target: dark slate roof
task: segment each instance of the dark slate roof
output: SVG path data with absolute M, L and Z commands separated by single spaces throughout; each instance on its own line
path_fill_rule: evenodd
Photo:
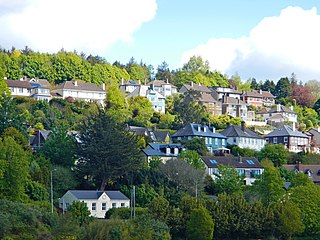
M 159 140 L 159 139 L 163 142 L 165 142 L 167 137 L 171 138 L 170 137 L 170 135 L 168 131 L 153 131 L 154 134 L 156 139 Z
M 314 129 L 310 129 L 307 134 L 312 135 L 312 139 L 316 144 L 320 144 L 320 133 L 318 128 L 312 128 Z
M 171 137 L 181 137 L 190 136 L 205 137 L 222 138 L 226 138 L 224 139 L 228 138 L 219 133 L 214 132 L 206 125 L 196 124 L 192 124 L 190 123 L 186 125 L 183 128 L 178 130 L 178 131 L 171 135 Z M 198 127 L 202 128 L 201 129 L 201 131 L 198 131 Z M 205 128 L 205 132 L 204 130 Z
M 294 132 L 293 129 L 289 126 L 286 125 L 279 128 L 277 128 L 272 132 L 264 136 L 265 138 L 270 137 L 275 137 L 286 136 L 297 137 L 308 138 L 308 136 L 307 135 L 300 132 L 296 130 Z
M 70 193 L 74 195 L 77 199 L 97 199 L 105 192 L 111 200 L 129 200 L 124 194 L 119 191 L 103 191 L 85 190 L 69 190 Z
M 177 155 L 173 153 L 170 152 L 168 155 L 166 152 L 166 148 L 175 149 L 173 148 L 183 149 L 184 147 L 180 144 L 170 144 L 152 143 L 148 143 L 148 147 L 150 147 L 151 148 L 143 149 L 142 148 L 143 153 L 144 153 L 148 156 L 172 157 L 176 157 Z
M 259 161 L 255 158 L 251 157 L 247 157 L 223 156 L 205 156 L 207 157 L 202 157 L 203 162 L 205 163 L 208 168 L 217 168 L 219 164 L 227 166 L 235 167 L 236 168 L 256 168 L 263 169 L 263 167 Z
M 21 80 L 5 80 L 6 83 L 8 87 L 14 87 L 25 88 L 29 89 L 33 88 L 29 81 Z
M 143 153 L 148 156 L 158 156 L 163 157 L 161 156 L 166 157 L 176 157 L 176 155 L 174 154 L 167 154 L 163 152 L 157 150 L 151 149 L 142 149 Z
M 72 81 L 67 81 L 57 86 L 54 90 L 63 89 L 77 90 L 92 91 L 105 92 L 102 88 L 92 83 L 85 82 L 80 80 L 76 80 Z
M 166 144 L 156 143 L 148 143 L 148 144 L 152 149 L 156 150 L 160 150 L 162 148 L 183 148 L 183 146 L 179 143 Z
M 239 126 L 232 125 L 221 131 L 221 135 L 222 134 L 227 137 L 241 137 L 254 138 L 263 139 L 263 137 L 262 137 L 256 133 L 246 128 L 243 129 L 241 126 Z
M 294 171 L 306 174 L 308 174 L 308 171 L 310 171 L 310 175 L 309 177 L 313 182 L 320 183 L 320 165 L 308 165 L 300 164 L 300 170 L 298 164 L 290 164 L 288 165 L 284 165 L 282 166 L 288 170 L 293 171 Z

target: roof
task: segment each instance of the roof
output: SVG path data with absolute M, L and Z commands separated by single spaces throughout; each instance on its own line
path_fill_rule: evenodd
M 239 126 L 232 125 L 220 132 L 225 136 L 230 137 L 241 137 L 254 138 L 263 139 L 263 137 L 262 137 L 256 133 L 246 128 L 243 129 L 241 126 Z
M 68 191 L 78 199 L 98 199 L 104 193 L 112 200 L 129 200 L 124 194 L 119 191 L 104 191 L 86 190 L 70 190 Z
M 242 94 L 242 91 L 239 91 L 232 88 L 227 87 L 223 87 L 217 86 L 219 87 L 212 87 L 212 89 L 218 93 L 225 93 L 238 94 Z
M 265 138 L 272 137 L 286 136 L 297 137 L 308 138 L 308 136 L 307 135 L 300 132 L 296 130 L 294 132 L 293 130 L 290 126 L 286 125 L 283 126 L 279 128 L 276 128 L 275 130 L 270 133 L 266 135 L 265 134 Z
M 217 102 L 210 93 L 201 93 L 200 96 L 199 101 L 202 102 L 212 102 L 216 103 Z
M 6 83 L 8 87 L 12 87 L 25 88 L 29 89 L 33 88 L 29 81 L 23 80 L 5 80 Z
M 188 124 L 187 124 L 182 128 L 178 130 L 178 131 L 171 135 L 171 137 L 180 137 L 191 136 L 206 137 L 221 138 L 226 138 L 224 139 L 228 138 L 219 133 L 216 133 L 214 127 L 210 127 L 210 129 L 207 125 L 195 124 L 190 123 Z M 201 129 L 200 130 L 200 131 L 197 130 Z
M 209 169 L 210 168 L 217 168 L 221 163 L 221 165 L 230 166 L 236 168 L 247 168 L 245 169 L 252 168 L 256 168 L 263 169 L 263 167 L 259 161 L 255 158 L 251 157 L 245 157 L 225 156 L 207 156 L 205 157 L 201 157 L 203 161 Z
M 182 85 L 188 90 L 193 90 L 203 92 L 211 93 L 211 91 L 208 87 L 204 85 L 193 83 L 190 83 Z
M 275 98 L 269 91 L 255 90 L 251 91 L 248 91 L 243 93 L 243 96 L 253 97 L 262 98 Z
M 178 154 L 170 151 L 170 153 L 167 153 L 166 149 L 168 148 L 171 149 L 184 149 L 184 147 L 180 144 L 168 144 L 152 143 L 148 143 L 148 146 L 152 148 L 142 149 L 142 150 L 147 156 L 151 156 L 170 157 L 176 157 L 177 155 Z M 179 150 L 178 153 L 179 155 Z
M 281 112 L 292 113 L 296 114 L 294 111 L 289 108 L 282 105 L 278 105 L 272 108 L 272 109 L 267 112 L 268 113 L 274 113 Z
M 157 87 L 161 87 L 163 85 L 171 85 L 171 84 L 162 80 L 155 80 L 157 79 L 153 80 L 146 84 L 149 86 L 152 84 Z
M 313 140 L 316 144 L 320 144 L 320 133 L 318 128 L 312 128 L 314 129 L 310 129 L 307 134 L 310 134 L 312 137 L 312 142 Z
M 85 82 L 80 80 L 75 80 L 73 81 L 67 81 L 57 86 L 54 90 L 61 90 L 59 89 L 68 90 L 77 90 L 90 91 L 105 92 L 102 87 L 100 87 L 92 83 Z
M 320 165 L 306 165 L 299 163 L 301 164 L 292 164 L 284 165 L 282 166 L 288 170 L 300 172 L 306 174 L 308 174 L 310 179 L 314 182 L 320 183 Z M 309 175 L 308 173 L 309 171 Z
M 275 119 L 273 120 L 280 119 L 287 119 L 288 121 L 289 118 L 281 114 L 276 114 L 268 118 L 268 120 L 272 120 Z
M 166 144 L 156 143 L 148 143 L 148 144 L 152 149 L 156 150 L 160 150 L 162 148 L 183 148 L 183 146 L 179 143 Z
M 239 99 L 232 97 L 224 96 L 222 99 L 222 104 L 230 104 L 237 105 L 235 104 L 241 105 L 245 105 L 247 104 L 243 101 Z
M 153 131 L 154 134 L 156 139 L 158 140 L 159 139 L 163 142 L 165 142 L 167 137 L 170 137 L 170 135 L 168 131 Z
M 128 98 L 138 96 L 146 97 L 147 95 L 147 91 L 149 87 L 144 85 L 138 85 L 136 89 L 128 95 L 125 97 Z
M 29 81 L 32 86 L 35 87 L 39 87 L 49 89 L 51 88 L 51 84 L 47 81 L 49 80 L 43 79 L 32 79 Z

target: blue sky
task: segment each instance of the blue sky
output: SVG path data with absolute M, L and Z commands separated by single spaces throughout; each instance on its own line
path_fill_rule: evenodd
M 90 53 L 105 57 L 111 64 L 117 60 L 125 64 L 133 56 L 139 63 L 140 60 L 157 68 L 165 60 L 171 69 L 181 68 L 183 64 L 193 55 L 199 55 L 210 62 L 211 70 L 218 70 L 230 76 L 237 73 L 244 80 L 254 76 L 257 80 L 271 79 L 276 81 L 283 76 L 290 76 L 293 71 L 301 81 L 305 81 L 313 79 L 320 80 L 320 69 L 317 64 L 320 53 L 320 17 L 318 13 L 320 2 L 312 0 L 298 1 L 271 0 L 265 1 L 243 0 L 227 0 L 223 1 L 209 0 L 188 1 L 176 0 L 120 0 L 116 1 L 108 0 L 27 0 L 0 0 L 0 46 L 10 49 L 12 45 L 19 49 L 27 45 L 34 50 L 42 52 L 58 52 L 62 47 L 71 52 L 75 49 L 79 52 Z

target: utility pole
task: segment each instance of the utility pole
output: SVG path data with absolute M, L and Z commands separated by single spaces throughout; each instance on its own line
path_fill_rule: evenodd
M 57 170 L 55 169 L 54 169 L 50 171 L 50 192 L 51 206 L 51 212 L 53 215 L 53 171 Z

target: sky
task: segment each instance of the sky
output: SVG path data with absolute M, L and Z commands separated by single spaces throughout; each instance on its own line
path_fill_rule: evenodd
M 76 51 L 103 57 L 109 62 L 119 61 L 125 65 L 132 56 L 139 63 L 151 64 L 156 69 L 164 60 L 169 66 L 170 70 L 181 68 L 193 56 L 199 56 L 208 61 L 212 70 L 217 70 L 229 76 L 238 74 L 244 81 L 250 78 L 255 78 L 259 81 L 268 79 L 276 81 L 283 77 L 290 77 L 294 72 L 298 80 L 305 82 L 309 80 L 320 80 L 320 0 L 270 0 L 266 1 L 248 0 L 199 0 L 195 1 L 169 0 L 28 0 L 0 0 L 0 47 L 7 49 L 23 49 L 26 45 L 33 50 L 41 52 L 55 53 L 63 48 L 67 51 Z

